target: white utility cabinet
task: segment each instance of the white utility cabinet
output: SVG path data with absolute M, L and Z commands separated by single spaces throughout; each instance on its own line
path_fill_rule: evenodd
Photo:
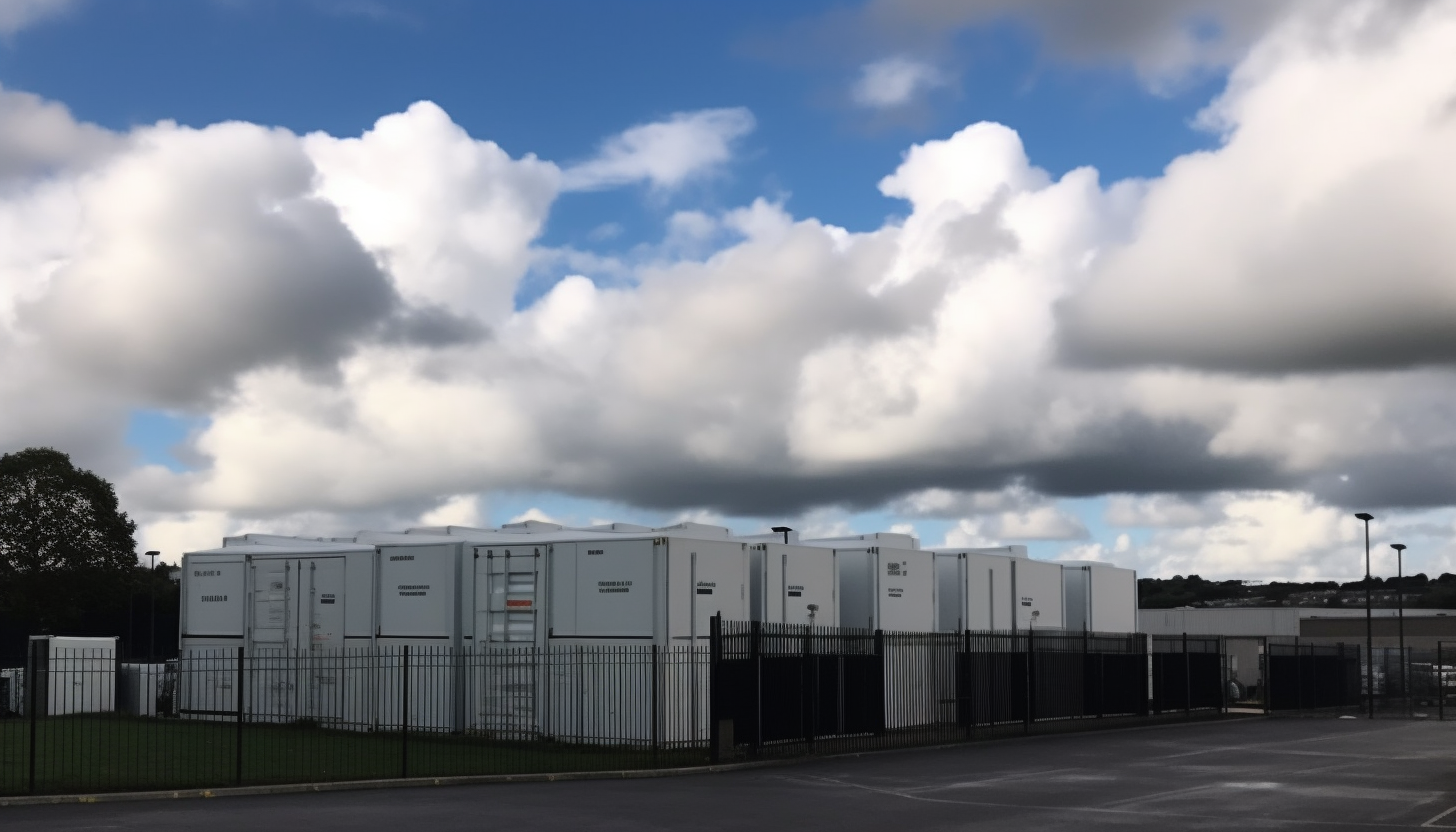
M 111 712 L 115 710 L 116 670 L 116 637 L 86 637 L 30 636 L 31 661 L 44 661 L 44 667 L 38 667 L 39 686 L 32 693 L 44 702 L 44 715 L 54 716 L 82 713 Z
M 945 633 L 963 630 L 1011 630 L 1015 603 L 1011 589 L 1015 556 L 1006 550 L 964 549 L 936 551 L 937 586 L 937 629 Z
M 934 630 L 936 622 L 934 552 L 917 548 L 893 548 L 886 546 L 841 546 L 850 537 L 830 540 L 802 541 L 805 546 L 832 548 L 836 567 L 835 588 L 838 626 L 874 630 L 929 632 Z M 894 535 L 903 539 L 908 536 Z
M 1066 614 L 1066 628 L 1070 630 L 1088 630 L 1098 632 L 1134 632 L 1137 628 L 1137 579 L 1135 571 L 1097 562 L 1066 562 L 1062 563 Z
M 1015 603 L 1013 629 L 1019 632 L 1034 629 L 1061 629 L 1063 625 L 1063 578 L 1060 563 L 1035 560 L 1030 558 L 1011 558 L 1010 562 L 1012 570 L 1012 592 Z
M 835 626 L 839 620 L 836 599 L 835 576 L 835 553 L 834 549 L 770 542 L 750 544 L 751 588 L 753 619 L 776 624 Z

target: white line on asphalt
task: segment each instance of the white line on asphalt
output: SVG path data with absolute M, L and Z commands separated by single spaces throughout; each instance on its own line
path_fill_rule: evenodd
M 921 802 L 1000 808 L 1049 813 L 1082 813 L 1144 817 L 1156 817 L 1222 821 L 1227 822 L 1231 818 L 1226 815 L 1147 811 L 1103 807 L 1030 805 L 987 801 L 972 801 L 929 797 L 814 775 L 786 776 L 786 780 L 807 780 L 853 788 L 884 795 Z M 1373 828 L 1411 828 L 1410 823 L 1391 823 L 1352 821 L 1347 819 L 1324 821 L 1326 820 L 1263 817 L 1256 820 L 1278 824 L 1316 827 L 1323 826 Z
M 1421 825 L 1422 828 L 1456 828 L 1455 826 L 1436 823 L 1456 811 L 1456 806 L 1452 806 Z

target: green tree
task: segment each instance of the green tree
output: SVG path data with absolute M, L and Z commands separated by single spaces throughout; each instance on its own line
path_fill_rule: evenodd
M 75 467 L 67 454 L 50 448 L 31 448 L 0 456 L 0 615 L 50 628 L 62 627 L 77 620 L 84 611 L 112 607 L 123 601 L 132 582 L 131 573 L 136 564 L 134 532 L 137 525 L 119 507 L 113 485 L 93 472 Z

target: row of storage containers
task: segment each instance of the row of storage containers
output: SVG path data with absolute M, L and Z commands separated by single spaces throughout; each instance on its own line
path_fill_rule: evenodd
M 180 710 L 204 718 L 235 710 L 236 648 L 265 661 L 247 683 L 248 711 L 283 720 L 301 718 L 362 727 L 381 727 L 408 718 L 415 728 L 500 731 L 500 726 L 586 725 L 599 709 L 593 679 L 611 671 L 599 652 L 612 646 L 655 645 L 661 650 L 706 649 L 711 618 L 902 631 L 1067 629 L 1128 632 L 1135 628 L 1135 573 L 1098 563 L 1061 564 L 1028 559 L 1023 548 L 923 550 L 912 536 L 887 533 L 806 541 L 778 534 L 736 538 L 725 528 L 691 523 L 656 529 L 617 523 L 580 530 L 534 521 L 495 529 L 443 527 L 359 534 L 346 540 L 258 535 L 227 538 L 222 548 L 185 554 L 182 578 L 181 657 L 189 671 L 178 685 Z M 673 731 L 706 738 L 706 685 L 697 683 L 698 660 L 674 659 L 689 699 L 672 706 L 687 715 Z M 482 656 L 517 647 L 532 648 L 531 673 L 510 671 L 500 654 L 475 661 L 449 657 Z M 413 648 L 416 664 L 405 680 L 400 647 Z
M 710 618 L 916 632 L 1049 629 L 1131 632 L 1136 629 L 1136 577 L 1134 571 L 1094 562 L 1053 563 L 1026 558 L 1024 548 L 923 550 L 911 536 L 884 533 L 846 538 L 786 542 L 733 536 L 724 528 L 691 524 L 644 530 L 621 525 L 574 530 L 540 522 L 502 529 L 438 528 L 397 533 L 363 532 L 347 541 L 251 535 L 228 539 L 221 548 L 184 554 L 182 580 L 181 648 L 317 649 L 410 644 L 458 648 L 474 644 L 537 645 L 575 641 L 694 645 L 706 642 Z

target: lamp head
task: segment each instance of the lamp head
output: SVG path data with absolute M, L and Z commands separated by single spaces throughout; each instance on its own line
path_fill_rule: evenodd
M 1399 552 L 1404 550 L 1408 547 L 1404 544 L 1396 543 L 1392 543 L 1391 547 Z
M 1357 519 L 1368 522 L 1374 519 L 1373 515 L 1365 512 L 1361 512 L 1354 515 Z

